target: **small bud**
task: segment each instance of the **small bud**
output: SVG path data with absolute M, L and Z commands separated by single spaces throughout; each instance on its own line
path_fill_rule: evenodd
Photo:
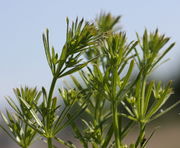
M 136 102 L 136 98 L 134 97 L 129 97 L 131 98 L 127 98 L 128 103 L 133 104 Z

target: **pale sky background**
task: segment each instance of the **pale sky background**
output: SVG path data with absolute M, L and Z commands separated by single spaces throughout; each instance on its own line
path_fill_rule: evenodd
M 0 0 L 0 93 L 1 105 L 2 107 L 5 101 L 4 96 L 12 95 L 12 88 L 26 85 L 31 86 L 38 86 L 39 88 L 44 85 L 47 89 L 51 80 L 51 75 L 46 61 L 41 36 L 43 31 L 48 27 L 50 31 L 50 38 L 51 42 L 55 47 L 57 51 L 60 51 L 64 43 L 66 26 L 65 18 L 68 16 L 71 20 L 76 18 L 76 16 L 83 17 L 86 19 L 93 19 L 100 11 L 110 12 L 114 15 L 122 15 L 122 25 L 130 40 L 135 39 L 135 32 L 143 33 L 145 27 L 152 31 L 158 27 L 160 31 L 168 36 L 173 37 L 171 41 L 175 41 L 177 43 L 175 47 L 168 55 L 172 60 L 165 64 L 157 71 L 158 78 L 175 79 L 174 77 L 178 75 L 179 69 L 180 41 L 180 0 L 99 0 L 56 0 Z

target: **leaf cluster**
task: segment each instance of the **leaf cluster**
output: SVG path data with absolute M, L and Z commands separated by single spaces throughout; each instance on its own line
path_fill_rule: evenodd
M 55 51 L 54 47 L 50 45 L 48 28 L 42 36 L 46 58 L 50 69 L 52 73 L 52 81 L 49 90 L 43 87 L 39 91 L 35 88 L 30 88 L 26 87 L 18 89 L 14 89 L 15 97 L 17 103 L 11 98 L 6 98 L 9 104 L 16 113 L 11 114 L 7 109 L 5 116 L 2 112 L 1 115 L 8 129 L 1 125 L 0 126 L 21 148 L 28 148 L 36 136 L 43 138 L 49 148 L 55 148 L 53 141 L 54 140 L 70 148 L 78 147 L 70 141 L 66 141 L 58 137 L 62 130 L 71 125 L 74 138 L 78 139 L 84 148 L 146 148 L 148 143 L 155 131 L 154 130 L 148 138 L 146 134 L 146 127 L 149 122 L 158 118 L 179 104 L 179 101 L 163 110 L 161 109 L 173 93 L 172 85 L 172 81 L 165 85 L 160 81 L 149 80 L 150 75 L 169 51 L 174 47 L 175 43 L 168 44 L 170 38 L 160 34 L 158 29 L 149 33 L 146 28 L 141 38 L 137 32 L 137 37 L 134 41 L 129 42 L 125 32 L 117 27 L 121 17 L 119 16 L 114 17 L 109 13 L 102 13 L 96 18 L 94 23 L 85 22 L 84 19 L 78 20 L 78 18 L 70 24 L 68 17 L 66 20 L 67 24 L 66 39 L 65 43 L 60 53 Z M 54 96 L 54 92 L 57 81 L 64 76 L 70 76 L 74 86 L 68 87 L 63 87 L 58 89 L 58 96 Z M 125 144 L 124 140 L 134 126 L 138 125 L 139 132 L 136 140 L 129 145 Z M 80 80 L 71 74 L 79 72 Z M 134 75 L 135 67 L 139 67 L 136 71 L 137 75 Z M 83 126 L 79 127 L 79 122 Z

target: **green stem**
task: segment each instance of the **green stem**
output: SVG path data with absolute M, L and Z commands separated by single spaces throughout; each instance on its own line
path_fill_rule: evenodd
M 86 142 L 82 142 L 84 143 L 82 144 L 84 148 L 88 148 L 88 144 Z
M 117 106 L 118 108 L 117 103 L 117 101 L 113 101 L 112 107 L 113 117 L 113 127 L 114 131 L 115 141 L 116 148 L 120 148 L 121 146 L 121 139 L 120 141 L 121 137 L 120 139 L 119 127 L 118 116 L 118 111 Z
M 50 121 L 52 114 L 50 113 L 51 111 L 52 99 L 53 93 L 57 79 L 58 78 L 54 77 L 53 78 L 50 88 L 48 98 L 47 107 L 48 111 L 47 120 L 46 119 L 47 123 L 46 121 L 47 129 L 49 132 L 51 130 L 51 126 L 49 121 Z
M 141 98 L 141 102 L 140 106 L 141 106 L 140 114 L 140 118 L 142 118 L 144 115 L 144 107 L 145 95 L 146 81 L 146 77 L 144 76 L 142 80 L 142 85 Z
M 20 146 L 23 148 L 28 148 L 28 146 L 24 145 L 25 146 Z
M 112 69 L 113 78 L 112 79 L 112 90 L 111 95 L 112 93 L 111 97 L 112 101 L 112 107 L 113 123 L 113 129 L 114 133 L 115 141 L 116 148 L 120 148 L 121 146 L 120 128 L 119 122 L 118 107 L 116 95 L 117 85 L 117 78 L 119 77 L 118 72 L 118 68 L 116 64 Z
M 143 143 L 145 136 L 145 128 L 146 124 L 142 123 L 140 123 L 140 130 L 138 138 L 136 141 L 135 146 L 135 148 L 139 148 L 138 147 L 140 143 L 140 148 L 143 144 Z
M 96 143 L 92 143 L 92 148 L 98 148 L 98 145 Z
M 108 147 L 110 141 L 113 135 L 113 124 L 112 124 L 109 129 L 106 135 L 101 147 L 104 148 Z
M 50 88 L 48 97 L 47 108 L 50 108 L 51 104 L 52 98 L 53 93 L 57 79 L 58 78 L 54 77 L 53 78 Z
M 95 124 L 94 122 L 95 126 L 99 126 L 101 114 L 100 109 L 100 107 L 102 96 L 101 94 L 98 94 L 96 98 L 95 112 Z
M 71 148 L 75 148 L 77 147 L 73 144 L 68 142 L 66 142 L 63 140 L 59 138 L 55 137 L 54 137 L 56 141 L 57 139 L 57 143 L 58 142 L 61 144 L 65 145 L 67 147 Z
M 47 138 L 48 146 L 48 148 L 53 148 L 52 142 L 52 138 Z
M 101 144 L 102 138 L 102 126 L 100 125 L 101 117 L 101 109 L 100 111 L 101 107 L 102 106 L 100 106 L 102 102 L 101 103 L 102 99 L 102 95 L 99 93 L 96 97 L 97 102 L 96 100 L 95 110 L 95 114 L 94 117 L 95 115 L 94 124 L 95 128 L 96 126 L 96 131 L 99 133 L 97 139 L 98 137 L 98 142 L 97 140 L 96 144 L 97 148 L 100 146 L 97 146 L 97 144 Z

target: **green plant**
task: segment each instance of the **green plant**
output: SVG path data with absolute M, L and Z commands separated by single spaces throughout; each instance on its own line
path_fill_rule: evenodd
M 67 126 L 71 126 L 73 131 L 74 135 L 85 148 L 93 147 L 94 148 L 105 148 L 109 147 L 122 148 L 145 148 L 152 135 L 146 139 L 146 127 L 148 123 L 164 114 L 171 109 L 180 103 L 180 100 L 168 108 L 160 112 L 161 109 L 173 92 L 171 85 L 171 81 L 164 86 L 161 81 L 157 82 L 149 80 L 149 76 L 158 65 L 166 54 L 173 48 L 174 42 L 165 48 L 170 38 L 160 35 L 159 30 L 149 33 L 145 30 L 142 39 L 137 33 L 137 40 L 129 42 L 125 33 L 117 26 L 120 20 L 120 16 L 115 17 L 110 14 L 102 13 L 96 19 L 95 23 L 91 23 L 76 19 L 70 26 L 67 18 L 67 24 L 66 41 L 63 47 L 60 55 L 55 51 L 54 47 L 50 47 L 49 40 L 49 30 L 43 35 L 43 42 L 47 61 L 52 73 L 52 81 L 48 92 L 44 87 L 39 91 L 34 88 L 27 87 L 14 90 L 18 104 L 17 104 L 10 98 L 6 99 L 15 112 L 12 116 L 7 110 L 7 118 L 2 112 L 1 115 L 10 130 L 9 131 L 1 125 L 0 127 L 22 148 L 27 148 L 37 136 L 44 137 L 49 148 L 57 147 L 53 143 L 53 139 L 69 148 L 77 148 L 72 142 L 60 139 L 57 135 Z M 54 91 L 57 80 L 65 76 L 70 76 L 74 84 L 74 87 L 65 87 L 58 90 L 62 101 L 58 101 L 58 97 L 54 97 Z M 136 125 L 139 125 L 139 134 L 136 141 L 128 146 L 122 142 L 128 134 L 130 129 Z M 138 75 L 132 76 L 135 65 L 138 69 Z M 80 80 L 71 74 L 75 72 L 79 72 Z M 87 70 L 82 70 L 85 66 Z M 83 125 L 80 128 L 79 124 Z
M 9 133 L 4 127 L 0 125 L 1 128 L 10 136 L 13 141 L 17 143 L 20 147 L 25 148 L 27 148 L 33 141 L 34 140 L 37 133 L 34 129 L 33 129 L 27 124 L 22 120 L 21 116 L 25 118 L 31 119 L 33 118 L 31 114 L 24 104 L 21 100 L 20 98 L 22 98 L 33 108 L 36 113 L 37 111 L 34 105 L 37 105 L 37 103 L 41 95 L 41 92 L 39 92 L 35 89 L 37 88 L 30 88 L 27 87 L 19 89 L 14 89 L 14 92 L 19 106 L 17 106 L 12 98 L 7 98 L 7 100 L 10 106 L 17 112 L 12 115 L 7 109 L 6 111 L 7 115 L 7 119 L 3 113 L 1 113 L 3 119 L 7 125 L 10 131 Z

